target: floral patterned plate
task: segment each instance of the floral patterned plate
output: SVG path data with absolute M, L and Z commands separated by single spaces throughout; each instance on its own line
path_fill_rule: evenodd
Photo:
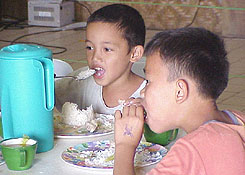
M 76 146 L 67 148 L 67 150 L 63 152 L 61 156 L 63 160 L 71 165 L 82 168 L 104 170 L 113 169 L 114 159 L 114 155 L 115 145 L 114 141 L 106 140 L 102 140 L 104 141 L 98 141 L 82 143 L 77 145 Z M 136 150 L 135 165 L 137 167 L 142 167 L 157 163 L 158 162 L 165 156 L 167 152 L 166 148 L 160 145 L 147 142 L 141 142 L 137 148 Z
M 79 128 L 75 127 L 62 123 L 62 119 L 61 119 L 60 115 L 54 115 L 54 134 L 56 138 L 82 138 L 87 137 L 85 138 L 91 137 L 95 137 L 100 136 L 109 135 L 114 133 L 114 117 L 113 115 L 97 114 L 96 115 L 96 119 L 100 120 L 97 128 L 94 132 L 90 132 L 87 130 L 83 128 Z

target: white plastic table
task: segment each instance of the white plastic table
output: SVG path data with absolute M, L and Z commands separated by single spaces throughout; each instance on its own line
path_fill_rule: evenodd
M 77 166 L 69 164 L 62 160 L 61 156 L 62 152 L 66 150 L 68 147 L 76 145 L 81 143 L 86 142 L 104 139 L 113 139 L 113 135 L 108 135 L 110 136 L 105 136 L 97 138 L 75 139 L 59 139 L 55 139 L 54 145 L 53 149 L 47 152 L 41 153 L 36 154 L 35 161 L 34 159 L 33 165 L 30 169 L 22 171 L 13 171 L 8 169 L 6 165 L 6 164 L 1 165 L 0 168 L 0 174 L 3 175 L 36 175 L 40 174 L 47 175 L 65 175 L 69 174 L 74 175 L 80 174 L 78 175 L 108 175 L 113 174 L 111 170 L 101 170 L 90 168 L 81 168 Z M 146 167 L 135 170 L 138 172 L 140 171 L 142 172 L 138 174 L 140 174 L 144 173 L 141 171 L 146 171 L 152 168 L 154 166 L 149 166 L 151 167 Z
M 85 142 L 87 142 L 99 140 L 108 140 L 106 139 L 112 140 L 113 138 L 113 134 L 110 135 L 97 137 L 85 138 L 73 139 L 69 138 L 63 139 L 65 138 L 59 138 L 55 139 L 54 145 L 53 149 L 47 152 L 41 153 L 36 154 L 35 161 L 34 159 L 33 165 L 30 169 L 22 171 L 13 171 L 8 169 L 6 165 L 7 164 L 0 165 L 0 174 L 3 175 L 36 175 L 40 174 L 47 175 L 68 175 L 66 174 L 73 175 L 109 175 L 113 174 L 112 170 L 101 170 L 90 168 L 86 168 L 86 169 L 73 165 L 69 164 L 62 160 L 61 155 L 68 147 L 77 145 L 78 144 Z M 144 174 L 154 167 L 156 164 L 145 167 L 137 168 L 135 173 L 140 175 Z M 179 131 L 177 138 L 181 137 L 185 134 L 184 133 L 183 131 Z M 172 145 L 173 143 L 169 145 L 166 147 L 169 149 Z

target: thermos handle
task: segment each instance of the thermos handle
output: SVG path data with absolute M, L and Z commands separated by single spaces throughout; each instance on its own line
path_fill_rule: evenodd
M 44 75 L 45 87 L 46 103 L 46 109 L 50 111 L 51 110 L 53 109 L 54 105 L 54 70 L 53 61 L 49 58 L 41 58 L 43 59 L 38 59 L 42 64 L 44 68 Z

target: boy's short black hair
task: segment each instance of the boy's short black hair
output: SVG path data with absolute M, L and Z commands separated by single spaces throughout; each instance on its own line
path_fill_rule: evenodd
M 145 38 L 145 32 L 146 34 L 145 24 L 143 19 L 139 12 L 135 9 L 127 5 L 121 4 L 113 4 L 101 8 L 96 11 L 88 18 L 87 23 L 88 24 L 94 22 L 101 22 L 110 23 L 114 24 L 118 26 L 119 30 L 121 30 L 124 38 L 126 39 L 128 43 L 129 49 L 130 51 L 134 46 L 138 45 L 142 45 L 144 48 Z
M 229 64 L 227 57 L 227 53 L 225 49 L 224 42 L 219 36 L 203 28 L 183 28 L 171 30 L 167 30 L 159 33 L 154 36 L 152 40 L 148 43 L 145 49 L 145 55 L 148 56 L 153 54 L 159 52 L 164 64 L 166 64 L 169 70 L 169 75 L 168 80 L 171 81 L 175 80 L 183 75 L 186 75 L 192 78 L 196 83 L 198 88 L 201 95 L 208 98 L 217 99 L 227 86 L 228 82 Z

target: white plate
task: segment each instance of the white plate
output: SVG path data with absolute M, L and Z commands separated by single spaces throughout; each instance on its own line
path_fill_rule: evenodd
M 113 141 L 107 140 L 101 140 L 103 141 L 98 141 L 82 143 L 75 146 L 67 148 L 61 155 L 62 159 L 67 163 L 73 166 L 89 170 L 97 170 L 102 171 L 100 170 L 112 171 L 114 163 L 114 155 L 115 145 Z M 160 145 L 147 142 L 141 142 L 136 150 L 135 167 L 141 167 L 148 166 L 154 164 L 158 162 L 165 156 L 167 152 L 166 148 Z
M 110 125 L 101 125 L 93 132 L 89 132 L 85 130 L 82 130 L 78 128 L 68 125 L 64 124 L 60 122 L 61 120 L 59 115 L 54 115 L 54 132 L 55 138 L 87 138 L 104 136 L 108 135 L 112 135 L 114 132 L 114 116 L 110 115 L 100 114 L 96 114 L 96 118 L 102 118 Z

